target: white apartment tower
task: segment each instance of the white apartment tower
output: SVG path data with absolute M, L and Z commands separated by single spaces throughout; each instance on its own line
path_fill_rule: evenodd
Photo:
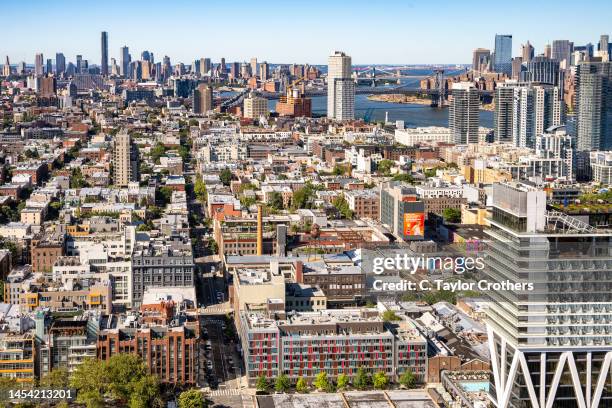
M 456 144 L 477 144 L 479 141 L 479 93 L 472 83 L 468 82 L 462 82 L 458 83 L 454 83 L 452 87 L 452 100 L 449 111 L 449 126 L 451 133 L 451 137 Z
M 355 92 L 355 84 L 351 76 L 351 57 L 340 51 L 337 51 L 328 58 L 328 75 L 327 114 L 328 118 L 338 120 L 350 120 L 354 119 Z

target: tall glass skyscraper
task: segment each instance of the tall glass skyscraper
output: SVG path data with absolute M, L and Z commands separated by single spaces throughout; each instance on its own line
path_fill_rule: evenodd
M 104 76 L 108 76 L 108 36 L 107 32 L 103 31 L 101 34 L 101 74 Z
M 497 72 L 504 73 L 510 77 L 512 73 L 512 35 L 506 35 L 496 34 L 495 39 L 494 64 L 494 70 Z

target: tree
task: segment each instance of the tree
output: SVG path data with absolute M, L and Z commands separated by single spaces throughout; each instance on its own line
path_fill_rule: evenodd
M 394 163 L 392 160 L 384 159 L 378 163 L 377 168 L 377 172 L 382 175 L 387 176 L 391 175 L 391 168 L 393 167 Z
M 164 206 L 165 206 L 172 201 L 171 200 L 173 190 L 167 186 L 163 186 L 165 187 L 162 187 L 157 190 L 158 194 L 157 197 Z
M 269 386 L 267 378 L 262 374 L 263 375 L 259 376 L 256 384 L 256 390 L 262 392 L 268 392 Z
M 70 188 L 78 189 L 91 186 L 85 180 L 85 179 L 82 174 L 80 167 L 76 167 L 72 169 L 70 180 Z
M 345 196 L 340 195 L 335 198 L 332 202 L 334 206 L 340 213 L 344 218 L 348 219 L 352 219 L 354 214 L 353 212 L 349 207 L 349 205 L 347 201 L 344 197 Z
M 326 390 L 331 386 L 327 377 L 327 373 L 325 371 L 321 371 L 316 377 L 314 382 L 313 383 L 314 386 L 319 390 Z
M 164 405 L 160 395 L 160 384 L 157 376 L 153 375 L 146 375 L 134 383 L 132 387 L 133 391 L 130 396 L 129 404 L 129 408 L 162 408 Z
M 445 221 L 445 222 L 452 223 L 457 223 L 461 222 L 461 210 L 456 208 L 447 208 L 443 210 L 443 217 Z
M 390 321 L 398 321 L 402 319 L 393 311 L 391 310 L 386 310 L 383 314 L 382 316 L 383 320 L 387 322 Z
M 206 185 L 202 180 L 198 178 L 195 183 L 194 188 L 194 192 L 196 196 L 197 199 L 202 203 L 206 203 L 207 201 L 207 197 L 208 195 Z
M 193 388 L 188 390 L 184 391 L 179 395 L 178 402 L 178 408 L 204 408 L 206 405 L 204 397 L 202 393 L 198 390 Z
M 232 178 L 232 172 L 227 168 L 226 168 L 222 170 L 219 175 L 220 180 L 225 186 L 229 186 L 231 182 Z
M 414 183 L 414 179 L 412 175 L 407 173 L 402 173 L 400 174 L 396 174 L 393 178 L 394 181 L 406 182 L 410 184 L 412 184 Z
M 270 194 L 269 201 L 269 206 L 276 210 L 280 210 L 284 208 L 284 204 L 282 194 L 276 191 L 274 191 Z
M 341 390 L 345 389 L 348 385 L 349 381 L 349 377 L 346 374 L 342 373 L 338 376 L 337 381 L 337 387 L 340 391 Z
M 104 403 L 103 397 L 107 392 L 110 380 L 108 376 L 103 362 L 92 358 L 86 360 L 76 368 L 71 378 L 70 383 L 71 388 L 76 389 L 77 395 L 76 401 L 85 405 L 89 408 L 96 408 L 103 407 Z
M 399 383 L 403 386 L 409 389 L 414 388 L 416 383 L 416 378 L 414 374 L 410 370 L 406 370 L 400 377 L 399 379 Z
M 372 380 L 374 388 L 380 390 L 386 389 L 389 383 L 389 380 L 385 373 L 381 371 L 375 373 Z
M 165 155 L 166 151 L 166 147 L 160 142 L 159 142 L 151 149 L 150 153 L 151 157 L 155 164 L 160 164 L 160 160 L 161 156 Z
M 370 383 L 370 379 L 368 375 L 362 367 L 360 367 L 357 371 L 353 384 L 357 389 L 362 390 L 366 389 Z
M 296 385 L 296 391 L 299 393 L 306 393 L 308 390 L 308 385 L 306 381 L 303 377 L 301 377 L 297 380 Z
M 140 380 L 146 376 L 147 370 L 142 358 L 137 355 L 131 354 L 116 354 L 110 358 L 106 366 L 106 370 L 111 381 L 109 389 L 113 396 L 121 400 L 127 400 L 134 390 L 135 382 Z
M 63 388 L 68 388 L 69 384 L 69 374 L 67 368 L 55 368 L 46 375 L 40 379 L 40 386 L 43 388 L 50 388 L 54 389 Z
M 284 374 L 282 374 L 276 378 L 275 385 L 275 391 L 280 392 L 286 392 L 289 390 L 290 386 L 290 381 L 288 377 Z
M 301 209 L 305 208 L 309 208 L 311 198 L 314 194 L 314 190 L 311 184 L 308 183 L 303 187 L 295 191 L 292 198 L 292 204 L 291 206 L 293 210 Z

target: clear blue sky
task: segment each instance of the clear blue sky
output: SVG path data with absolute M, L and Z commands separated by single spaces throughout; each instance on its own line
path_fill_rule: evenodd
M 568 39 L 580 45 L 588 42 L 597 43 L 601 33 L 611 33 L 612 1 L 520 0 L 511 1 L 405 0 L 215 0 L 150 0 L 54 1 L 2 1 L 2 38 L 0 42 L 1 63 L 8 54 L 13 64 L 23 60 L 33 64 L 35 52 L 43 52 L 45 59 L 54 58 L 57 51 L 63 52 L 69 61 L 74 61 L 77 53 L 92 63 L 100 64 L 100 31 L 109 32 L 109 57 L 119 58 L 119 47 L 127 44 L 134 59 L 145 49 L 154 52 L 156 61 L 167 54 L 173 63 L 180 61 L 187 63 L 199 57 L 208 57 L 217 62 L 222 56 L 228 61 L 244 61 L 254 56 L 272 63 L 301 63 L 324 64 L 331 51 L 342 50 L 353 56 L 353 64 L 388 63 L 470 63 L 472 50 L 478 47 L 493 48 L 495 33 L 513 34 L 514 55 L 518 55 L 521 44 L 528 40 L 536 47 L 536 53 L 541 53 L 544 45 L 555 39 Z

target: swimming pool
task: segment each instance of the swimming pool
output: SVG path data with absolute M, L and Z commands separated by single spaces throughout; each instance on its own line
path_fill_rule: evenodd
M 469 392 L 476 392 L 481 391 L 488 392 L 489 390 L 489 382 L 485 382 L 483 381 L 481 382 L 460 382 L 459 384 L 464 391 Z

